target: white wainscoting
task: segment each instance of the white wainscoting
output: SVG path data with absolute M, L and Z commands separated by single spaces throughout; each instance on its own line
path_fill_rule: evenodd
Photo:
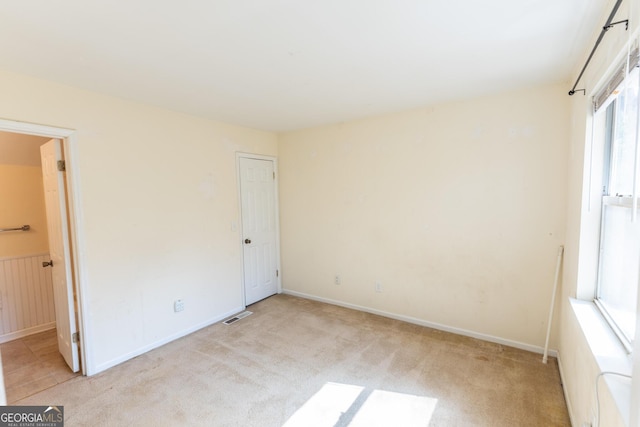
M 55 312 L 51 273 L 51 268 L 42 268 L 42 263 L 50 259 L 48 253 L 20 257 L 0 258 L 0 343 L 8 341 L 53 328 L 55 327 Z

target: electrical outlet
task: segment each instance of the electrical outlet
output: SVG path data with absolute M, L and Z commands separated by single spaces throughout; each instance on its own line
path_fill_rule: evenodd
M 180 312 L 184 310 L 185 308 L 184 301 L 180 299 L 174 301 L 174 312 Z
M 340 275 L 336 275 L 335 278 L 335 283 L 336 285 L 340 285 L 341 283 L 341 279 Z
M 379 282 L 375 282 L 375 291 L 379 293 L 381 293 L 383 291 L 382 284 Z

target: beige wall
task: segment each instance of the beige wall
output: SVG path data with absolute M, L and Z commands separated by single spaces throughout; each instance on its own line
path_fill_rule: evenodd
M 231 227 L 232 221 L 239 222 L 235 159 L 236 151 L 277 155 L 277 136 L 273 133 L 258 131 L 201 119 L 7 72 L 0 72 L 0 118 L 76 129 L 76 152 L 69 167 L 78 178 L 82 219 L 84 289 L 87 303 L 85 315 L 89 344 L 87 366 L 92 374 L 196 328 L 203 326 L 242 307 L 240 237 Z M 173 301 L 179 298 L 185 301 L 185 312 L 173 313 Z
M 539 349 L 543 346 L 558 246 L 564 241 L 568 126 L 568 101 L 564 86 L 551 85 L 338 125 L 283 134 L 279 148 L 283 285 L 286 290 L 430 322 Z M 381 282 L 384 291 L 375 293 L 374 282 Z M 334 284 L 334 275 L 341 275 L 341 285 Z
M 48 252 L 47 230 L 41 167 L 32 166 L 24 166 L 0 164 L 0 228 L 9 228 L 18 227 L 27 224 L 32 228 L 27 232 L 20 231 L 0 233 L 0 258 L 22 256 Z

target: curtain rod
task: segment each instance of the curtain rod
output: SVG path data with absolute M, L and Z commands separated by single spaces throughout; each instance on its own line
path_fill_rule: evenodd
M 618 24 L 624 23 L 626 24 L 626 28 L 628 31 L 628 19 L 616 22 L 612 22 L 623 0 L 617 0 L 608 18 L 606 23 L 602 29 L 598 38 L 573 87 L 568 93 L 570 96 L 574 95 L 576 91 L 581 91 L 586 95 L 586 89 L 582 89 L 575 90 L 584 73 L 586 69 L 594 55 L 597 48 L 601 42 L 605 34 L 609 29 Z

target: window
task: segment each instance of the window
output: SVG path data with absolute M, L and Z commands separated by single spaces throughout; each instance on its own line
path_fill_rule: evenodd
M 635 335 L 640 264 L 640 216 L 638 212 L 638 146 L 636 133 L 638 129 L 639 75 L 638 66 L 633 66 L 629 75 L 609 94 L 607 102 L 603 103 L 597 114 L 606 114 L 604 140 L 600 246 L 597 288 L 595 302 L 629 351 L 631 350 Z

